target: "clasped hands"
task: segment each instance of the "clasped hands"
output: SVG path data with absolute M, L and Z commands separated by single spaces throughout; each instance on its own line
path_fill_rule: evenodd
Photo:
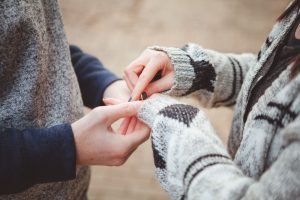
M 174 70 L 169 58 L 166 53 L 147 49 L 125 69 L 123 77 L 125 81 L 117 81 L 113 83 L 105 90 L 103 102 L 109 106 L 98 107 L 94 109 L 85 116 L 71 125 L 73 130 L 76 149 L 76 159 L 78 165 L 99 165 L 118 166 L 123 164 L 139 145 L 146 141 L 150 135 L 150 128 L 137 118 L 138 111 L 144 101 L 139 101 L 142 93 L 146 92 L 148 96 L 170 89 L 172 87 L 174 76 Z M 118 130 L 114 130 L 112 124 L 121 118 L 125 118 Z M 158 72 L 162 72 L 159 80 L 151 82 Z M 132 102 L 127 102 L 131 95 Z

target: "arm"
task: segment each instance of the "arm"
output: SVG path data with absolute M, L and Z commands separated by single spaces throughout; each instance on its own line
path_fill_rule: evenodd
M 102 101 L 105 90 L 113 83 L 118 80 L 120 80 L 118 77 L 104 67 L 100 61 L 95 57 L 92 56 L 85 53 L 79 48 L 75 46 L 71 45 L 70 46 L 71 60 L 77 77 L 82 95 L 83 101 L 85 106 L 92 108 L 96 107 L 100 105 L 104 105 L 103 101 Z
M 35 184 L 40 183 L 69 180 L 75 178 L 76 174 L 75 164 L 76 162 L 76 154 L 73 133 L 70 124 L 63 124 L 49 128 L 33 129 L 16 130 L 18 129 L 0 127 L 0 194 L 7 194 L 19 192 Z
M 170 58 L 174 68 L 175 74 L 175 78 L 174 83 L 171 89 L 168 93 L 175 96 L 184 96 L 194 93 L 202 102 L 208 106 L 226 106 L 234 104 L 248 69 L 256 63 L 256 56 L 252 54 L 225 54 L 203 48 L 195 44 L 187 44 L 183 49 L 175 48 L 153 47 L 151 49 L 165 52 Z
M 125 117 L 135 117 L 142 102 L 127 102 L 118 105 L 98 107 L 94 109 L 82 118 L 71 124 L 63 124 L 48 128 L 27 129 L 21 130 L 0 127 L 0 194 L 8 194 L 20 192 L 36 184 L 49 182 L 64 181 L 76 178 L 76 165 L 102 165 L 115 166 L 122 165 L 140 144 L 148 139 L 150 131 L 148 127 L 138 120 L 135 121 L 135 125 L 123 135 L 116 131 L 110 126 L 116 121 Z
M 176 101 L 164 98 L 165 99 L 150 99 L 141 109 L 139 115 L 152 129 L 152 136 L 153 150 L 157 176 L 162 185 L 169 193 L 173 199 L 243 199 L 294 199 L 300 195 L 299 191 L 300 183 L 300 155 L 299 128 L 300 117 L 283 130 L 284 137 L 286 140 L 286 145 L 277 159 L 268 170 L 265 171 L 259 179 L 255 179 L 245 176 L 241 170 L 233 162 L 219 138 L 215 134 L 214 130 L 208 121 L 203 112 L 196 108 L 188 105 L 180 104 Z

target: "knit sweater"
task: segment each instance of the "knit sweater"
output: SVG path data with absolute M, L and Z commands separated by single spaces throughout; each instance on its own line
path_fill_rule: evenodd
M 258 56 L 251 54 L 225 54 L 203 48 L 195 44 L 188 44 L 183 48 L 151 47 L 151 49 L 165 52 L 170 58 L 175 70 L 175 79 L 173 87 L 166 93 L 170 95 L 179 96 L 192 95 L 208 106 L 226 106 L 235 105 L 233 122 L 227 149 L 223 144 L 203 111 L 195 107 L 181 103 L 167 96 L 158 96 L 147 101 L 140 110 L 139 117 L 152 128 L 152 144 L 157 177 L 163 187 L 170 195 L 172 199 L 231 199 L 299 199 L 300 193 L 300 74 L 290 80 L 291 64 L 276 78 L 252 108 L 246 120 L 243 118 L 248 99 L 253 87 L 256 74 L 262 69 L 271 65 L 275 54 L 294 25 L 298 12 L 295 10 L 280 22 L 276 23 L 266 41 L 263 45 Z
M 0 121 L 0 199 L 85 199 L 90 175 L 89 167 L 76 167 L 76 155 L 73 134 L 70 124 L 83 116 L 83 103 L 92 108 L 100 104 L 105 88 L 118 78 L 104 68 L 98 59 L 82 52 L 78 47 L 73 46 L 69 47 L 64 31 L 62 20 L 56 0 L 28 0 L 12 1 L 8 0 L 0 3 Z
M 28 128 L 38 128 L 51 127 L 60 124 L 73 122 L 83 116 L 83 105 L 77 79 L 71 63 L 69 46 L 63 28 L 63 24 L 57 1 L 26 0 L 16 1 L 12 1 L 8 0 L 0 3 L 0 19 L 1 23 L 0 54 L 1 104 L 0 114 L 2 127 L 23 129 Z M 0 199 L 73 199 L 84 196 L 87 189 L 89 178 L 89 169 L 86 167 L 77 167 L 77 178 L 73 181 L 42 184 L 37 185 L 17 194 L 0 196 Z M 28 143 L 25 147 L 33 147 L 38 148 L 38 145 Z M 25 161 L 28 157 L 23 157 L 20 161 Z M 30 174 L 23 174 L 23 177 L 30 176 Z M 38 164 L 34 161 L 31 165 Z M 28 149 L 24 147 L 24 152 Z M 41 156 L 41 161 L 45 158 Z M 24 132 L 24 138 L 27 136 Z

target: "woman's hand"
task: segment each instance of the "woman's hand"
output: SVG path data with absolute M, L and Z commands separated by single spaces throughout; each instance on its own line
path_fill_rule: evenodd
M 139 100 L 142 93 L 146 92 L 147 96 L 150 96 L 155 93 L 159 93 L 169 89 L 172 87 L 174 80 L 174 69 L 170 59 L 167 54 L 161 51 L 157 51 L 148 49 L 146 49 L 142 54 L 127 67 L 124 72 L 123 77 L 128 87 L 132 92 L 132 100 Z M 158 74 L 156 73 L 161 73 L 161 78 L 152 82 L 153 78 Z
M 149 138 L 150 130 L 147 126 L 137 119 L 136 120 L 135 125 L 128 129 L 126 135 L 121 134 L 113 130 L 111 125 L 120 118 L 135 116 L 142 103 L 143 102 L 131 102 L 129 103 L 124 103 L 112 106 L 98 107 L 94 109 L 88 114 L 86 116 L 75 122 L 71 125 L 74 135 L 76 148 L 77 164 L 82 165 L 99 165 L 118 166 L 123 164 L 131 154 L 138 146 Z

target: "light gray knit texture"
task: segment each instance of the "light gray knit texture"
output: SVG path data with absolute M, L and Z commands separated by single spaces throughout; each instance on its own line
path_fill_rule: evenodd
M 68 122 L 72 122 L 83 116 L 83 106 L 80 91 L 74 71 L 71 64 L 69 48 L 63 27 L 62 18 L 56 0 L 8 0 L 0 2 L 0 117 L 1 126 L 21 129 L 31 127 L 47 127 Z M 43 184 L 36 185 L 21 193 L 13 195 L 0 196 L 0 199 L 10 200 L 11 199 L 25 200 L 32 199 L 81 199 L 85 198 L 85 194 L 88 186 L 90 173 L 89 168 L 85 167 L 81 167 L 77 169 L 77 178 L 72 181 Z
M 183 48 L 150 47 L 153 49 L 166 52 L 172 61 L 175 69 L 175 84 L 167 93 L 171 95 L 180 96 L 192 94 L 208 106 L 230 106 L 235 104 L 235 112 L 227 150 L 223 145 L 212 126 L 203 112 L 197 108 L 180 103 L 167 96 L 161 96 L 149 100 L 140 108 L 139 117 L 152 128 L 152 143 L 157 177 L 172 199 L 187 199 L 192 200 L 207 199 L 225 199 L 229 200 L 246 199 L 300 199 L 300 74 L 290 80 L 291 65 L 287 67 L 258 100 L 250 112 L 245 123 L 243 118 L 252 81 L 260 69 L 271 64 L 278 46 L 282 43 L 296 18 L 297 14 L 294 10 L 291 15 L 275 25 L 262 49 L 258 56 L 250 54 L 224 54 L 205 49 L 195 44 L 189 44 Z

